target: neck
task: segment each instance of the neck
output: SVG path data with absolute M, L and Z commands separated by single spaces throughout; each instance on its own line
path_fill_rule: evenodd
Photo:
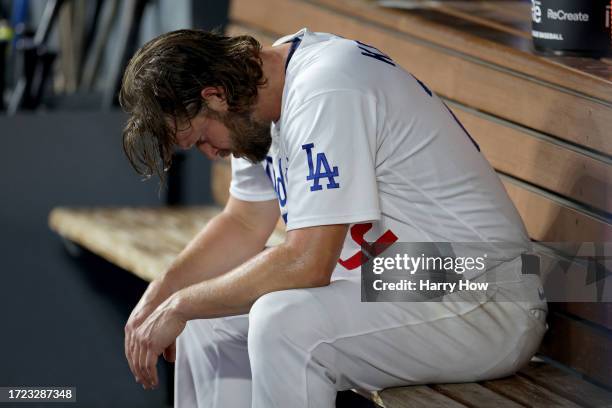
M 282 97 L 285 80 L 285 64 L 291 44 L 284 44 L 276 47 L 267 47 L 263 48 L 261 54 L 263 75 L 266 81 L 265 85 L 258 88 L 258 98 L 255 113 L 261 120 L 277 122 L 280 117 Z

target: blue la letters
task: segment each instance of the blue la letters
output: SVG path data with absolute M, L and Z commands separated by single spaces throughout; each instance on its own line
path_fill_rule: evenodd
M 339 188 L 340 184 L 336 182 L 335 177 L 339 177 L 339 171 L 337 166 L 331 167 L 324 152 L 316 153 L 316 168 L 313 162 L 313 153 L 314 143 L 309 143 L 302 145 L 302 149 L 306 151 L 308 167 L 309 167 L 309 173 L 305 180 L 310 181 L 314 181 L 312 186 L 310 186 L 310 192 L 317 191 L 324 189 L 323 188 L 320 183 L 320 178 L 327 178 L 328 182 L 326 186 L 327 189 L 332 189 Z

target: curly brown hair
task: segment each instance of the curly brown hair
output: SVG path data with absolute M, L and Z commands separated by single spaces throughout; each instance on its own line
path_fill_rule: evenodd
M 255 103 L 259 86 L 265 85 L 260 54 L 262 45 L 251 36 L 228 37 L 216 32 L 186 29 L 166 33 L 148 42 L 135 53 L 125 71 L 119 96 L 120 105 L 130 116 L 123 132 L 123 149 L 133 168 L 140 174 L 148 178 L 154 174 L 158 175 L 163 184 L 166 171 L 169 167 L 176 142 L 175 137 L 179 122 L 188 122 L 206 107 L 201 95 L 201 90 L 209 86 L 220 87 L 224 89 L 229 112 L 244 113 Z

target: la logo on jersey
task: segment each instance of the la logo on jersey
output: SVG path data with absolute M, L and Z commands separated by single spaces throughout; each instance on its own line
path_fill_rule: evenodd
M 324 152 L 316 153 L 316 165 L 314 164 L 313 157 L 313 153 L 314 143 L 310 143 L 302 145 L 302 149 L 306 151 L 308 167 L 309 167 L 309 173 L 305 180 L 314 182 L 310 187 L 311 192 L 322 190 L 323 186 L 319 183 L 321 179 L 327 179 L 326 189 L 335 189 L 340 187 L 340 183 L 336 182 L 335 177 L 339 177 L 339 171 L 337 166 L 331 167 Z

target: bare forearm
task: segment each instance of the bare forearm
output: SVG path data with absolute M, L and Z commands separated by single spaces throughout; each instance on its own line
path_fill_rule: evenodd
M 243 201 L 230 197 L 224 211 L 209 222 L 206 226 L 189 244 L 181 253 L 165 273 L 150 284 L 133 313 L 136 320 L 146 316 L 174 293 L 183 288 L 228 272 L 262 250 L 278 219 L 279 214 L 278 205 L 275 201 L 249 202 Z
M 220 275 L 233 269 L 261 251 L 264 247 L 265 240 L 255 236 L 252 231 L 229 214 L 221 213 L 209 222 L 205 228 L 194 239 L 177 258 L 170 268 L 160 279 L 160 285 L 168 295 L 188 286 Z
M 188 320 L 199 318 L 208 318 L 247 313 L 254 302 L 261 296 L 270 292 L 295 288 L 321 286 L 329 283 L 323 279 L 318 278 L 316 274 L 305 270 L 309 266 L 295 262 L 296 256 L 289 248 L 280 246 L 267 250 L 226 274 L 181 290 L 177 293 L 179 312 Z
M 290 237 L 285 244 L 264 251 L 228 273 L 186 288 L 174 294 L 178 314 L 187 320 L 199 318 L 206 318 L 247 313 L 254 302 L 266 293 L 288 289 L 324 286 L 329 284 L 331 275 L 340 254 L 342 240 L 346 234 L 347 226 L 330 226 L 319 235 L 307 234 L 307 241 L 317 242 L 318 245 L 300 243 L 298 237 L 298 243 L 292 245 Z

